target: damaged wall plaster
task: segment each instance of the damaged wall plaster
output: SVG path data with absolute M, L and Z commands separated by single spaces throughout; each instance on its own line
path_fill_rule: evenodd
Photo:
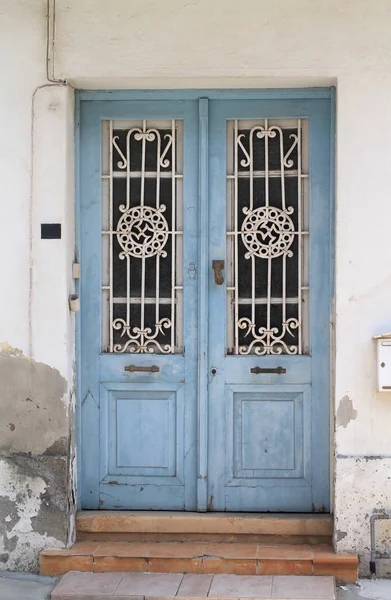
M 27 453 L 36 456 L 44 453 L 47 448 L 57 443 L 57 454 L 67 455 L 68 423 L 65 400 L 67 389 L 67 383 L 57 370 L 44 364 L 33 361 L 23 357 L 7 356 L 1 354 L 0 365 L 0 453 Z
M 346 394 L 340 401 L 337 411 L 336 416 L 336 423 L 337 427 L 343 426 L 342 427 L 346 428 L 351 421 L 357 419 L 358 412 L 354 409 L 352 400 Z
M 391 458 L 369 456 L 365 457 L 355 457 L 337 456 L 335 478 L 335 530 L 334 541 L 337 552 L 357 552 L 360 556 L 360 576 L 369 576 L 370 542 L 370 517 L 374 512 L 384 510 L 391 511 Z M 376 522 L 376 549 L 382 557 L 377 562 L 377 569 L 379 576 L 391 576 L 391 521 Z
M 69 503 L 68 463 L 69 445 L 69 422 L 67 412 L 67 382 L 56 369 L 22 356 L 7 344 L 2 344 L 6 351 L 0 354 L 0 563 L 0 569 L 9 569 L 37 571 L 39 551 L 45 547 L 60 547 L 66 544 L 68 535 Z

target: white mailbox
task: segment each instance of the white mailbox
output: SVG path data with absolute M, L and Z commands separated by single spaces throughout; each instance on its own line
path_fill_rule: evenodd
M 383 392 L 391 392 L 391 333 L 388 333 L 374 337 L 377 345 L 377 381 L 378 391 Z

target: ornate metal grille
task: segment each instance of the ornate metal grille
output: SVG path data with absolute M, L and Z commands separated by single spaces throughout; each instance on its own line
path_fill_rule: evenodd
M 103 341 L 103 351 L 115 353 L 168 353 L 181 352 L 183 348 L 182 333 L 182 149 L 182 121 L 161 121 L 155 122 L 143 120 L 128 122 L 107 121 L 103 123 L 103 174 L 103 218 L 102 235 L 103 265 Z
M 228 296 L 228 354 L 302 354 L 308 352 L 308 235 L 308 123 L 305 119 L 272 121 L 267 119 L 259 121 L 228 121 L 227 165 L 227 192 Z

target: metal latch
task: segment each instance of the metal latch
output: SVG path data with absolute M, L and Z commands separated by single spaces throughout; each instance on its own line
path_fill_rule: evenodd
M 265 368 L 257 367 L 251 368 L 251 373 L 258 374 L 284 374 L 286 373 L 286 369 L 280 366 L 279 367 L 273 368 Z
M 214 278 L 216 285 L 222 285 L 224 282 L 224 277 L 222 273 L 223 269 L 224 271 L 225 265 L 224 260 L 213 260 L 212 263 L 212 268 L 214 272 Z
M 129 365 L 124 367 L 124 371 L 129 372 L 147 372 L 156 373 L 160 371 L 160 369 L 157 365 L 147 366 L 143 366 Z

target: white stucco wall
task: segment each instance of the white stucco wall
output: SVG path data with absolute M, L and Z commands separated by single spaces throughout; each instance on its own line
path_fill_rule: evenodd
M 39 550 L 45 547 L 65 545 L 69 536 L 73 510 L 68 506 L 71 487 L 69 441 L 74 425 L 73 363 L 74 359 L 74 317 L 68 311 L 68 295 L 73 289 L 71 270 L 74 251 L 73 164 L 74 130 L 73 92 L 70 87 L 52 85 L 46 78 L 46 23 L 47 3 L 43 0 L 15 2 L 8 0 L 0 4 L 0 71 L 2 83 L 0 97 L 0 176 L 2 181 L 0 208 L 0 273 L 2 289 L 0 304 L 0 569 L 37 570 Z M 62 235 L 61 240 L 41 240 L 40 223 L 61 223 Z
M 52 67 L 55 78 L 65 79 L 76 88 L 295 87 L 314 85 L 337 85 L 336 190 L 337 215 L 336 232 L 336 308 L 335 409 L 337 416 L 336 443 L 336 549 L 360 552 L 367 563 L 369 539 L 369 517 L 375 509 L 391 509 L 391 499 L 386 486 L 391 475 L 391 446 L 389 428 L 391 420 L 391 393 L 377 394 L 375 384 L 375 352 L 372 336 L 391 330 L 391 272 L 389 251 L 391 147 L 391 3 L 387 0 L 292 0 L 286 1 L 236 0 L 132 0 L 57 0 Z M 3 87 L 0 96 L 0 174 L 3 186 L 0 218 L 1 280 L 11 291 L 1 297 L 0 325 L 1 341 L 60 371 L 71 387 L 72 325 L 65 302 L 72 285 L 69 271 L 72 260 L 72 210 L 70 141 L 72 137 L 72 91 L 64 87 L 46 88 L 36 93 L 34 157 L 31 152 L 31 113 L 34 88 L 45 83 L 45 20 L 46 2 L 38 0 L 3 0 L 0 10 L 0 57 Z M 65 230 L 61 242 L 39 240 L 39 223 L 61 221 Z M 384 525 L 383 549 L 391 548 L 391 530 Z M 33 285 L 30 294 L 30 265 Z

